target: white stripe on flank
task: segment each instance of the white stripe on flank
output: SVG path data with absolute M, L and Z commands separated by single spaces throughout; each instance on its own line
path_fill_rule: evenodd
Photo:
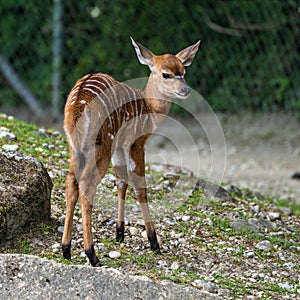
M 93 90 L 89 88 L 84 87 L 83 89 L 89 91 L 95 95 L 96 95 L 97 99 L 99 99 L 103 105 L 106 111 L 107 115 L 108 119 L 109 118 L 110 125 L 112 128 L 112 121 L 110 115 L 110 113 L 105 102 L 100 96 L 100 95 Z
M 116 92 L 115 87 L 117 87 L 117 85 L 113 85 L 111 81 L 110 81 L 105 77 L 101 78 L 107 83 L 107 90 L 111 92 L 112 92 L 113 96 L 112 99 L 109 99 L 108 95 L 105 94 L 107 93 L 104 93 L 106 97 L 111 105 L 114 112 L 116 112 L 118 121 L 120 119 L 119 112 L 118 108 L 120 108 L 120 103 L 118 103 L 118 98 Z
M 101 82 L 97 82 L 103 85 L 106 89 L 104 90 L 103 90 L 99 87 L 95 85 L 91 84 L 86 84 L 85 87 L 89 87 L 97 89 L 99 92 L 98 96 L 100 97 L 100 93 L 105 96 L 106 99 L 108 100 L 106 104 L 103 104 L 106 106 L 106 111 L 110 111 L 111 114 L 114 111 L 118 112 L 117 111 L 116 107 L 115 107 L 113 99 L 109 99 L 109 97 L 106 93 L 106 91 L 108 88 Z M 110 110 L 108 110 L 107 105 L 107 104 L 111 104 L 112 106 Z M 113 93 L 116 98 L 116 93 L 115 95 L 114 89 L 109 89 L 114 91 L 113 92 Z M 104 101 L 102 102 L 104 103 Z M 109 113 L 108 115 L 110 115 Z
M 109 122 L 112 129 L 112 122 L 111 118 L 110 113 L 107 106 L 105 102 L 101 97 L 100 95 L 97 95 L 97 98 L 100 100 L 104 107 L 107 114 L 108 115 L 104 117 L 110 118 L 109 119 Z
M 101 81 L 93 79 L 88 79 L 84 82 L 86 83 L 90 83 L 91 82 L 103 84 Z
M 103 90 L 99 87 L 95 85 L 91 84 L 87 84 L 84 86 L 93 87 L 99 90 L 102 96 L 103 94 L 107 100 L 107 103 L 104 103 L 104 101 L 102 98 L 102 102 L 106 107 L 106 111 L 109 112 L 108 115 L 114 111 L 117 111 L 116 107 L 115 107 L 113 99 L 109 99 L 111 98 L 107 95 L 106 90 L 110 90 L 109 91 L 113 90 L 113 93 L 116 98 L 116 95 L 114 89 L 110 89 L 110 86 L 106 86 L 104 83 L 96 81 L 106 88 Z M 107 104 L 109 104 L 111 105 L 110 110 L 108 109 Z M 110 123 L 112 126 L 111 122 L 110 120 Z M 104 77 L 103 79 L 105 80 Z M 99 96 L 100 98 L 100 95 Z
M 85 87 L 93 87 L 97 89 L 97 91 L 98 89 L 101 94 L 103 91 L 101 88 L 95 85 L 91 84 L 85 84 Z
M 84 87 L 83 89 L 88 91 L 94 94 L 94 96 L 95 94 L 97 98 L 98 97 L 98 93 L 93 90 L 89 88 Z
M 74 95 L 75 94 L 78 92 L 79 88 L 79 87 L 74 88 L 76 89 L 71 89 L 73 90 L 69 93 L 68 98 L 72 97 L 73 99 Z

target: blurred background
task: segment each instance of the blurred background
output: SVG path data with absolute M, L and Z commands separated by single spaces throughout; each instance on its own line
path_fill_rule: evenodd
M 203 95 L 214 110 L 221 112 L 237 112 L 243 110 L 268 112 L 281 111 L 300 117 L 300 15 L 299 2 L 295 0 L 207 1 L 177 1 L 169 0 L 159 1 L 133 0 L 72 1 L 0 0 L 0 108 L 2 112 L 18 114 L 25 117 L 30 116 L 31 120 L 46 119 L 58 120 L 62 118 L 64 104 L 68 93 L 78 78 L 89 72 L 102 72 L 110 74 L 120 81 L 147 76 L 149 72 L 148 68 L 139 64 L 129 38 L 131 36 L 157 54 L 168 52 L 175 54 L 180 50 L 201 39 L 200 49 L 194 62 L 188 69 L 187 81 L 192 88 Z

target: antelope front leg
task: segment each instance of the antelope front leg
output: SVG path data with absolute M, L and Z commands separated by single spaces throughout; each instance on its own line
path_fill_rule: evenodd
M 144 145 L 134 144 L 131 148 L 129 156 L 129 167 L 128 174 L 131 181 L 134 187 L 135 193 L 138 201 L 140 205 L 144 221 L 148 239 L 150 243 L 152 250 L 156 253 L 160 253 L 160 247 L 158 243 L 156 234 L 153 223 L 151 217 L 148 204 L 146 190 L 145 172 L 144 151 Z
M 150 214 L 149 206 L 148 205 L 146 192 L 146 188 L 141 188 L 135 187 L 135 191 L 137 198 L 138 201 L 140 205 L 145 225 L 145 227 L 148 239 L 150 243 L 152 251 L 156 253 L 160 253 L 160 247 L 158 243 L 156 233 Z
M 112 162 L 116 176 L 116 180 L 118 192 L 118 217 L 116 229 L 116 241 L 119 242 L 123 242 L 124 240 L 125 222 L 124 223 L 125 218 L 124 211 L 125 205 L 125 201 L 126 193 L 128 185 L 128 176 L 126 164 L 126 161 L 123 149 L 118 148 L 120 149 L 116 149 L 112 157 Z

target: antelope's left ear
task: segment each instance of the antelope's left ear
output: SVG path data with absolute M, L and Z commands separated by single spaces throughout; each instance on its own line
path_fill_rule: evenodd
M 178 57 L 181 61 L 184 66 L 189 66 L 192 62 L 196 54 L 200 44 L 201 40 L 198 41 L 198 42 L 193 45 L 186 48 L 182 50 L 178 53 L 177 53 L 176 57 Z

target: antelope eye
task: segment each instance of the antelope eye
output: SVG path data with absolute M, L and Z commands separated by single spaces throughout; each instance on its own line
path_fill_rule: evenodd
M 162 73 L 163 78 L 167 79 L 172 78 L 171 74 L 166 73 Z

